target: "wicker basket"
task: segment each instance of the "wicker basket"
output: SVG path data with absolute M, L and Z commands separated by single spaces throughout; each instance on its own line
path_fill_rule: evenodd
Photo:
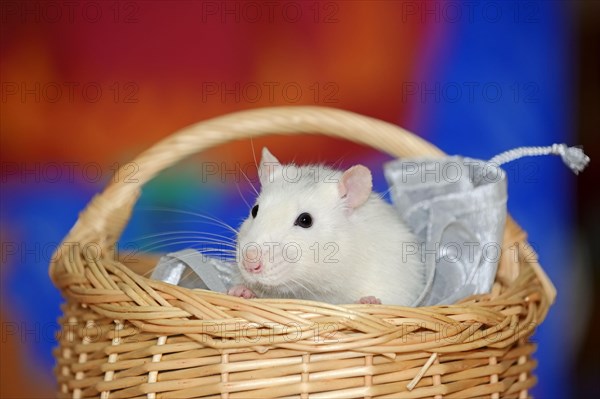
M 538 324 L 542 322 L 557 293 L 530 251 L 514 251 L 527 243 L 525 233 L 509 218 L 505 229 L 503 253 L 491 294 L 471 297 L 456 305 L 414 308 L 380 305 L 358 305 L 335 306 L 311 301 L 266 299 L 246 300 L 208 291 L 191 290 L 144 278 L 116 258 L 113 248 L 128 220 L 142 185 L 163 169 L 193 153 L 230 141 L 267 134 L 321 133 L 359 142 L 399 157 L 443 155 L 439 149 L 395 125 L 341 110 L 317 107 L 279 107 L 239 112 L 192 125 L 159 142 L 135 160 L 139 167 L 138 182 L 114 182 L 91 201 L 54 256 L 50 269 L 51 278 L 66 298 L 55 356 L 57 360 L 58 397 L 146 398 L 264 398 L 287 397 L 314 398 L 472 398 L 525 398 L 537 379 L 533 376 L 535 345 L 527 341 Z

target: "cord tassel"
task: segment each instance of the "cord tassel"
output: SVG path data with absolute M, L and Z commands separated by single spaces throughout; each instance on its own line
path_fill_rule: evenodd
M 521 147 L 507 151 L 497 155 L 488 161 L 498 166 L 522 157 L 528 156 L 555 155 L 560 155 L 564 163 L 576 174 L 582 171 L 586 167 L 590 160 L 590 158 L 585 154 L 581 148 L 577 147 L 569 147 L 565 144 L 553 144 L 552 146 L 542 147 Z

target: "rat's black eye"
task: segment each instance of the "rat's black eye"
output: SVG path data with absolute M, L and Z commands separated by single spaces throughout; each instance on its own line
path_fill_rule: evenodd
M 299 215 L 294 224 L 299 226 L 303 228 L 308 228 L 312 226 L 312 216 L 308 213 L 303 213 Z
M 258 204 L 256 205 L 252 208 L 251 214 L 253 218 L 256 218 L 258 212 L 259 206 Z

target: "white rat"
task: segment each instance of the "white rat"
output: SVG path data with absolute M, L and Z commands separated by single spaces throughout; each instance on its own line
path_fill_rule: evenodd
M 263 297 L 308 299 L 335 304 L 354 303 L 382 303 L 409 306 L 419 297 L 425 286 L 425 268 L 418 255 L 406 255 L 408 245 L 417 245 L 417 241 L 393 207 L 372 191 L 372 177 L 369 169 L 359 164 L 342 172 L 320 165 L 297 166 L 293 164 L 283 165 L 264 147 L 259 169 L 261 191 L 249 216 L 240 227 L 237 239 L 239 277 L 227 294 L 246 298 Z

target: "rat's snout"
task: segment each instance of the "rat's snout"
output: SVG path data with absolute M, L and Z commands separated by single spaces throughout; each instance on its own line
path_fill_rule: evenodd
M 258 273 L 262 270 L 263 266 L 261 261 L 259 260 L 255 262 L 244 259 L 242 263 L 245 269 L 250 273 Z
M 260 254 L 255 247 L 251 247 L 244 251 L 242 262 L 244 269 L 250 273 L 258 273 L 262 271 L 263 265 L 261 257 L 261 252 Z

